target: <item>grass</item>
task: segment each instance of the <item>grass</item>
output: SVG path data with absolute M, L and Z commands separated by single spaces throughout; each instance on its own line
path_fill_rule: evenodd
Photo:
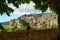
M 3 27 L 6 31 L 7 32 L 12 32 L 16 31 L 21 30 L 26 31 L 27 26 L 22 26 L 21 29 L 20 28 L 16 28 L 15 26 L 3 25 Z M 0 31 L 1 33 L 1 29 Z
M 13 27 L 8 25 L 3 25 L 4 29 L 8 32 L 11 32 L 12 31 L 11 27 Z
M 52 29 L 58 28 L 58 25 L 54 24 L 52 24 L 51 26 L 51 30 Z
M 3 27 L 6 31 L 7 32 L 11 32 L 18 31 L 20 29 L 15 27 L 15 26 L 3 25 Z
M 16 28 L 15 26 L 3 25 L 3 27 L 6 31 L 7 32 L 12 32 L 20 30 L 26 31 L 27 26 L 23 26 L 20 28 Z M 52 24 L 50 29 L 53 29 L 58 28 L 58 25 L 54 24 Z M 39 29 L 47 29 L 46 26 L 47 25 L 41 25 L 43 26 Z M 31 30 L 36 30 L 37 28 L 35 26 L 31 26 Z M 0 31 L 1 33 L 1 28 Z

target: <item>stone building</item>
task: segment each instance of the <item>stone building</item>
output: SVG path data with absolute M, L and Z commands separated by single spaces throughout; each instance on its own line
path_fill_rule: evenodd
M 16 26 L 17 28 L 21 28 L 22 26 L 22 24 L 18 22 L 20 21 L 18 19 L 14 19 L 9 22 L 9 26 Z
M 52 13 L 54 14 L 50 13 L 52 14 L 44 14 L 40 17 L 39 18 L 36 14 L 32 14 L 31 16 L 26 15 L 21 18 L 23 19 L 29 23 L 31 27 L 32 26 L 37 26 L 35 27 L 39 29 L 43 26 L 42 25 L 44 21 L 47 26 L 45 27 L 47 28 L 51 28 L 52 23 L 57 24 L 58 24 L 56 17 L 55 19 L 56 15 L 57 14 Z M 53 22 L 53 20 L 54 20 L 54 21 Z
M 41 16 L 39 16 L 35 14 L 29 15 L 31 16 L 24 14 L 26 15 L 21 16 L 20 18 L 24 20 L 30 24 L 29 26 L 32 27 L 36 27 L 38 29 L 42 28 L 43 23 L 46 24 L 46 28 L 51 28 L 51 26 L 53 23 L 57 25 L 58 25 L 58 22 L 56 17 L 57 15 L 53 13 L 54 14 L 50 13 L 52 14 L 44 14 Z M 19 19 L 15 19 L 13 20 L 12 20 L 9 22 L 9 26 L 16 26 L 17 28 L 21 28 L 23 26 L 21 25 L 23 24 L 19 23 Z

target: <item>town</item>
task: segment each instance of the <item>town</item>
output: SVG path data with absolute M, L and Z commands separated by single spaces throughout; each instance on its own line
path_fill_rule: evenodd
M 22 19 L 28 23 L 30 28 L 43 29 L 43 28 L 47 29 L 51 28 L 52 25 L 55 25 L 57 28 L 58 24 L 58 23 L 57 19 L 58 21 L 57 17 L 59 16 L 54 13 L 52 13 L 48 14 L 46 13 L 42 15 L 40 13 L 41 16 L 36 15 L 38 14 L 33 14 L 29 16 L 29 15 L 26 14 L 20 17 L 20 19 Z M 9 22 L 9 26 L 16 26 L 16 27 L 21 29 L 21 28 L 23 24 L 22 25 L 19 21 L 19 19 L 14 19 Z

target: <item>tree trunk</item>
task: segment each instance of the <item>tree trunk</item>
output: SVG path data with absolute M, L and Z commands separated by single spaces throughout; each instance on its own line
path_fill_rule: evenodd
M 58 13 L 58 33 L 57 40 L 60 40 L 60 13 Z
M 56 8 L 58 16 L 58 31 L 57 40 L 60 40 L 60 7 L 58 5 Z

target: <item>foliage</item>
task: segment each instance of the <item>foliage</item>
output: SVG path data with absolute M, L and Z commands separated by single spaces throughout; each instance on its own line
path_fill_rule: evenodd
M 44 29 L 48 26 L 47 25 L 44 21 L 42 24 L 42 29 Z
M 35 7 L 34 5 L 35 9 L 42 10 L 40 11 L 45 12 L 46 11 L 48 7 L 47 2 L 47 0 L 43 1 L 45 0 L 41 1 L 43 0 L 38 1 L 40 0 L 33 0 L 34 4 L 35 2 Z
M 31 0 L 31 1 L 35 3 L 35 7 L 34 5 L 35 9 L 42 10 L 40 11 L 45 12 L 47 9 L 49 7 L 51 11 L 55 12 L 60 13 L 60 0 Z M 14 11 L 12 8 L 8 7 L 8 4 L 12 3 L 15 7 L 19 8 L 19 5 L 26 3 L 30 3 L 30 0 L 7 0 L 8 1 L 4 0 L 0 0 L 0 14 L 3 15 L 1 14 L 6 13 L 9 17 L 10 15 L 10 13 Z M 29 25 L 27 24 L 29 23 L 25 23 L 25 21 L 20 22 L 25 26 Z M 1 29 L 5 30 L 2 25 L 1 28 Z M 9 27 L 7 27 L 8 29 L 6 30 L 9 30 Z M 44 25 L 45 25 L 45 24 L 44 23 Z
M 12 8 L 8 7 L 8 4 L 12 3 L 15 7 L 19 8 L 19 5 L 26 3 L 29 4 L 30 2 L 31 1 L 36 4 L 35 5 L 35 7 L 34 5 L 35 9 L 42 10 L 40 11 L 45 12 L 49 6 L 50 10 L 51 8 L 51 11 L 55 12 L 59 12 L 57 11 L 59 7 L 60 9 L 60 0 L 4 0 L 0 0 L 0 14 L 6 13 L 9 17 L 9 14 L 14 11 Z M 57 9 L 56 10 L 56 8 L 57 8 Z
M 7 3 L 5 2 L 3 2 L 0 0 L 0 14 L 3 15 L 1 14 L 6 13 L 9 17 L 10 15 L 10 13 L 14 11 L 12 8 L 8 7 Z
M 31 26 L 31 30 L 36 30 L 37 28 L 35 26 Z
M 3 32 L 4 31 L 4 32 L 14 32 L 14 31 L 17 31 L 20 30 L 20 29 L 14 27 L 15 26 L 3 25 L 3 29 L 1 30 L 0 31 L 2 31 Z M 3 30 L 4 28 L 5 30 Z M 2 31 L 3 30 L 3 31 Z
M 0 28 L 0 33 L 1 31 L 4 32 L 13 32 L 21 30 L 25 31 L 26 31 L 27 26 L 22 26 L 22 28 L 20 29 L 21 28 L 16 28 L 15 26 L 3 25 L 3 29 L 1 30 Z M 3 30 L 4 29 L 6 30 Z
M 47 10 L 48 6 L 52 12 L 58 13 L 57 9 L 58 11 L 60 8 L 59 4 L 60 5 L 59 1 L 60 2 L 59 0 L 31 0 L 35 3 L 35 7 L 34 5 L 35 9 L 42 10 L 40 11 L 45 12 Z
M 6 25 L 3 25 L 3 26 L 6 31 L 7 32 L 11 32 L 12 31 L 10 26 Z
M 17 28 L 14 26 L 3 25 L 3 29 L 1 30 L 0 28 L 0 32 L 13 32 L 21 30 L 26 31 L 27 27 L 28 26 L 22 26 L 20 30 L 20 28 Z M 58 27 L 58 25 L 54 24 L 52 24 L 51 27 L 51 29 L 54 29 Z M 46 24 L 42 24 L 42 29 L 46 29 L 47 24 L 46 26 Z M 31 26 L 31 30 L 36 30 L 37 28 L 35 26 Z M 3 30 L 4 29 L 6 30 Z
M 58 19 L 58 15 L 57 14 L 56 19 Z
M 4 31 L 5 32 L 6 31 L 1 23 L 0 24 L 0 31 L 3 32 Z
M 13 32 L 21 30 L 19 28 L 15 28 L 15 30 L 12 29 L 12 33 Z
M 47 27 L 47 25 L 46 24 L 42 24 L 42 29 L 46 29 Z
M 1 33 L 1 28 L 0 31 Z
M 22 26 L 21 30 L 26 31 L 27 26 Z
M 29 23 L 24 20 L 20 18 L 19 21 L 22 25 L 23 23 L 23 26 L 29 26 Z
M 10 15 L 10 13 L 14 11 L 12 8 L 8 7 L 8 4 L 12 3 L 15 7 L 19 8 L 19 5 L 26 3 L 30 3 L 30 0 L 0 0 L 0 14 L 3 15 L 1 14 L 6 13 L 9 17 Z
M 51 27 L 51 29 L 58 28 L 58 25 L 56 24 L 52 24 Z

